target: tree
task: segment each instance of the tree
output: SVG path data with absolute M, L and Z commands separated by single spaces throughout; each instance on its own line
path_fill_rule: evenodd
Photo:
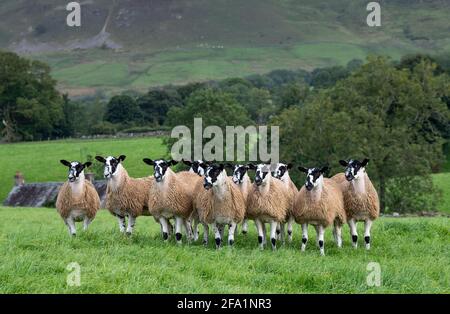
M 165 121 L 167 113 L 170 107 L 175 106 L 182 106 L 183 103 L 181 98 L 177 91 L 173 89 L 166 89 L 162 90 L 153 90 L 149 91 L 146 95 L 142 96 L 137 99 L 137 103 L 139 107 L 143 114 L 143 119 L 147 122 L 156 125 L 163 125 Z
M 366 157 L 371 159 L 368 169 L 370 176 L 378 184 L 381 206 L 385 209 L 385 199 L 386 186 L 392 178 L 403 178 L 429 175 L 434 167 L 443 161 L 442 147 L 443 141 L 442 133 L 436 130 L 430 122 L 436 116 L 449 123 L 449 111 L 441 96 L 445 89 L 443 81 L 448 81 L 448 77 L 434 76 L 434 64 L 423 61 L 411 70 L 398 69 L 382 57 L 372 57 L 351 76 L 338 82 L 335 87 L 325 90 L 312 100 L 307 102 L 304 107 L 287 109 L 272 122 L 280 127 L 282 159 L 293 161 L 310 166 L 326 164 L 331 165 L 334 173 L 343 171 L 337 163 L 339 159 L 350 158 L 362 158 Z
M 37 61 L 28 60 L 10 52 L 0 52 L 0 118 L 4 121 L 3 125 L 8 127 L 8 136 L 6 140 L 18 139 L 35 140 L 58 137 L 63 134 L 61 127 L 64 121 L 63 105 L 63 100 L 56 88 L 56 81 L 51 78 L 50 73 L 50 68 L 44 63 Z M 14 135 L 10 136 L 13 129 Z
M 130 96 L 126 95 L 119 95 L 111 98 L 107 105 L 105 117 L 106 121 L 116 124 L 133 124 L 137 122 L 141 122 L 143 114 L 138 105 L 135 99 Z

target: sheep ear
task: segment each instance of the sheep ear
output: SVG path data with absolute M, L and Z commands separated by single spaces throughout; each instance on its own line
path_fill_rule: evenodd
M 329 171 L 331 169 L 327 166 L 325 166 L 321 168 L 320 171 L 322 174 L 327 174 Z
M 174 160 L 171 160 L 169 163 L 169 165 L 174 165 L 178 164 L 178 161 Z
M 344 160 L 339 160 L 340 165 L 345 166 L 343 167 L 347 167 L 348 166 L 348 162 Z
M 153 165 L 154 163 L 152 159 L 146 158 L 144 158 L 143 161 L 145 163 L 148 165 L 154 166 Z
M 71 163 L 69 161 L 65 160 L 60 160 L 60 163 L 64 165 L 64 166 L 71 167 Z
M 100 162 L 102 163 L 106 163 L 106 160 L 101 156 L 96 156 L 95 159 Z
M 117 159 L 121 162 L 123 162 L 126 158 L 126 156 L 124 155 L 120 155 Z
M 301 166 L 300 166 L 299 165 L 298 170 L 305 173 L 308 173 L 308 168 L 303 167 Z
M 288 171 L 290 169 L 294 166 L 292 163 L 288 163 L 287 166 Z
M 248 169 L 255 170 L 257 168 L 254 164 L 250 163 L 248 164 L 247 165 Z
M 185 165 L 190 166 L 192 166 L 192 162 L 187 160 L 182 159 L 182 161 Z
M 91 166 L 92 164 L 92 162 L 87 162 L 83 164 L 84 168 L 87 168 Z
M 224 164 L 220 163 L 222 164 L 219 164 L 219 168 L 222 172 L 223 171 L 225 167 Z
M 361 162 L 362 167 L 366 167 L 367 163 L 368 165 L 369 159 L 365 158 L 362 162 L 362 164 Z

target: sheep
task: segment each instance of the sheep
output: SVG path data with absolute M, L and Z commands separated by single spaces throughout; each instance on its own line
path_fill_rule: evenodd
M 200 221 L 206 224 L 212 224 L 215 236 L 216 248 L 220 248 L 223 236 L 222 232 L 224 229 L 225 225 L 229 225 L 228 238 L 228 245 L 233 247 L 234 241 L 234 235 L 237 225 L 244 219 L 246 207 L 244 198 L 238 186 L 228 177 L 223 164 L 218 165 L 210 165 L 206 170 L 204 181 L 203 183 L 204 191 L 197 194 L 197 196 L 194 200 L 194 205 L 198 210 Z
M 288 194 L 283 184 L 280 180 L 273 178 L 270 171 L 270 166 L 264 164 L 254 165 L 249 163 L 249 168 L 256 171 L 255 180 L 248 198 L 247 205 L 247 217 L 254 220 L 258 231 L 258 241 L 261 249 L 264 249 L 265 237 L 264 224 L 269 222 L 271 228 L 270 232 L 272 248 L 274 251 L 276 248 L 276 231 L 279 224 L 284 223 L 290 206 Z
M 324 233 L 326 228 L 333 223 L 334 227 L 333 234 L 338 247 L 342 247 L 342 235 L 341 237 L 342 226 L 346 221 L 343 195 L 339 186 L 334 180 L 328 178 L 324 178 L 323 174 L 328 172 L 328 167 L 316 168 L 310 168 L 298 167 L 299 170 L 307 174 L 305 185 L 300 190 L 296 196 L 292 213 L 296 222 L 301 224 L 302 232 L 302 239 L 301 250 L 304 251 L 308 240 L 308 224 L 314 225 L 317 233 L 317 240 L 321 255 L 325 255 L 324 246 Z
M 191 229 L 188 220 L 192 212 L 192 203 L 193 193 L 195 186 L 192 182 L 196 179 L 201 179 L 197 174 L 185 171 L 178 173 L 174 173 L 169 167 L 178 163 L 174 160 L 167 161 L 162 159 L 154 160 L 145 157 L 143 160 L 148 165 L 153 166 L 155 182 L 150 188 L 149 192 L 150 196 L 148 202 L 148 207 L 153 215 L 159 219 L 163 229 L 163 237 L 165 241 L 168 240 L 168 219 L 175 218 L 175 236 L 178 244 L 182 244 L 182 237 L 181 228 L 185 226 L 187 239 L 191 240 Z
M 244 199 L 245 205 L 247 202 L 248 196 L 252 188 L 252 184 L 250 179 L 247 173 L 250 166 L 239 164 L 234 165 L 227 162 L 227 166 L 233 170 L 232 176 L 232 180 L 239 188 L 241 192 Z M 244 218 L 242 226 L 242 233 L 247 235 L 248 229 L 248 219 Z
M 126 235 L 131 235 L 133 231 L 137 217 L 142 215 L 147 216 L 151 216 L 148 207 L 149 191 L 154 184 L 154 177 L 137 178 L 130 177 L 122 164 L 126 157 L 124 154 L 116 158 L 111 156 L 105 158 L 101 156 L 95 156 L 96 160 L 104 164 L 104 176 L 107 180 L 106 201 L 106 207 L 110 213 L 118 218 L 119 228 L 121 233 L 125 233 L 126 217 L 128 217 L 128 224 L 126 230 Z
M 289 175 L 289 170 L 294 166 L 290 163 L 287 164 L 283 163 L 277 163 L 274 170 L 273 175 L 276 178 L 281 180 L 284 184 L 288 191 L 291 205 L 289 209 L 287 221 L 287 226 L 288 238 L 289 242 L 292 242 L 292 231 L 294 219 L 292 215 L 292 209 L 296 194 L 297 194 L 298 190 L 294 183 L 291 179 Z M 280 234 L 283 238 L 284 232 Z
M 365 228 L 364 235 L 365 245 L 366 249 L 370 249 L 371 239 L 371 234 L 370 234 L 372 222 L 379 217 L 380 209 L 379 200 L 377 192 L 367 174 L 365 168 L 370 160 L 365 158 L 362 162 L 355 160 L 349 160 L 348 162 L 344 160 L 339 161 L 342 166 L 346 167 L 345 173 L 339 173 L 332 177 L 340 186 L 343 192 L 345 209 L 348 219 L 352 240 L 353 247 L 357 249 L 357 243 L 358 237 L 356 223 L 359 221 L 364 221 Z
M 68 180 L 61 187 L 58 193 L 56 203 L 56 207 L 58 212 L 68 228 L 70 235 L 75 236 L 76 232 L 75 222 L 83 220 L 84 224 L 83 229 L 86 230 L 91 222 L 95 218 L 96 214 L 100 207 L 100 198 L 95 188 L 89 181 L 85 179 L 84 169 L 92 165 L 91 161 L 83 164 L 79 162 L 70 162 L 65 160 L 61 160 L 60 163 L 69 168 Z
M 198 174 L 201 178 L 204 176 L 206 169 L 211 162 L 201 160 L 193 161 L 193 162 L 186 160 L 182 159 L 182 161 L 185 165 L 189 166 L 189 172 Z M 191 225 L 193 223 L 192 231 L 193 235 L 193 240 L 197 242 L 199 235 L 198 224 L 200 223 L 198 213 L 194 207 L 191 216 L 188 220 Z M 208 224 L 202 224 L 204 229 L 204 239 L 203 243 L 207 246 L 208 238 L 209 228 Z M 200 187 L 199 191 L 195 193 L 202 192 L 200 191 L 204 188 Z M 192 182 L 193 185 L 195 188 L 196 182 Z

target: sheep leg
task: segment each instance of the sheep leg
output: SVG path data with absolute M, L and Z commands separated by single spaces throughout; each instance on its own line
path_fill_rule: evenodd
M 292 242 L 293 225 L 294 218 L 291 215 L 288 219 L 287 227 L 288 239 L 289 242 Z
M 319 246 L 319 236 L 318 238 L 319 231 L 319 227 L 318 225 L 314 225 L 314 227 L 316 231 L 316 236 L 317 234 L 316 239 L 316 246 L 320 247 Z
M 219 249 L 221 245 L 221 232 L 220 228 L 218 224 L 214 222 L 213 224 L 213 228 L 215 235 L 216 249 Z
M 229 228 L 228 237 L 228 243 L 231 247 L 234 243 L 234 235 L 236 230 L 237 224 L 234 222 L 232 222 Z
M 133 215 L 128 215 L 128 223 L 126 233 L 127 235 L 131 235 L 133 231 L 133 229 L 135 225 L 136 217 L 132 216 Z
M 263 242 L 264 236 L 264 225 L 259 219 L 255 219 L 255 224 L 257 229 L 258 235 L 258 242 L 261 250 L 264 249 L 264 240 Z
M 318 242 L 320 251 L 320 255 L 324 256 L 325 255 L 324 250 L 324 234 L 325 228 L 321 225 L 320 224 L 316 230 L 318 230 L 317 236 L 318 238 Z
M 247 234 L 248 230 L 248 220 L 246 219 L 245 218 L 242 224 L 242 234 L 245 234 L 243 235 Z
M 180 244 L 182 243 L 182 233 L 181 233 L 183 222 L 183 218 L 176 216 L 175 219 L 175 235 L 177 243 Z
M 76 236 L 76 229 L 74 220 L 72 216 L 70 216 L 65 219 L 65 222 L 68 227 L 69 234 L 72 236 Z
M 83 223 L 83 229 L 85 232 L 88 228 L 88 227 L 92 221 L 93 219 L 86 216 L 85 217 Z
M 203 225 L 204 230 L 203 237 L 203 243 L 206 247 L 208 244 L 209 229 L 209 225 L 205 223 Z
M 169 237 L 169 229 L 168 231 L 169 225 L 167 219 L 164 217 L 160 217 L 159 220 L 162 228 L 163 238 L 164 241 L 167 241 Z
M 354 220 L 353 218 L 348 221 L 348 226 L 349 224 L 352 240 L 352 244 L 355 249 L 357 248 L 357 241 L 358 239 L 357 230 L 355 218 Z
M 364 234 L 365 244 L 366 249 L 369 250 L 370 248 L 370 239 L 371 241 L 370 233 L 372 224 L 372 220 L 368 219 L 366 219 L 364 223 L 365 230 Z
M 218 226 L 220 233 L 221 239 L 225 238 L 224 237 L 225 225 L 221 224 L 218 225 Z
M 169 236 L 173 234 L 174 228 L 170 221 L 170 219 L 166 219 L 167 223 L 167 227 L 168 225 L 167 230 L 169 231 L 167 231 Z
M 265 245 L 267 244 L 266 237 L 266 227 L 265 223 L 262 223 L 263 237 L 263 244 Z
M 306 248 L 306 245 L 308 241 L 308 224 L 305 223 L 301 225 L 302 233 L 302 238 L 301 251 L 304 252 Z
M 189 243 L 193 238 L 192 229 L 192 227 L 190 221 L 187 219 L 183 219 L 184 221 L 184 225 L 186 232 L 186 236 Z
M 271 221 L 270 224 L 271 229 L 270 230 L 271 241 L 272 249 L 275 250 L 276 250 L 277 233 L 279 233 L 278 230 L 278 226 L 281 224 L 275 221 Z
M 196 219 L 194 219 L 193 230 L 193 237 L 194 241 L 197 241 L 199 237 L 199 231 L 198 227 L 199 221 Z
M 336 222 L 334 225 L 333 234 L 335 238 L 335 240 L 339 249 L 340 248 L 342 247 L 342 226 L 340 224 L 336 224 Z
M 116 216 L 118 219 L 119 229 L 121 233 L 125 232 L 125 228 L 126 220 L 124 216 L 121 216 L 116 214 Z
M 280 225 L 281 231 L 281 238 L 282 244 L 285 244 L 285 223 L 281 223 Z
M 276 230 L 276 236 L 277 240 L 280 240 L 281 238 L 281 223 L 277 223 Z

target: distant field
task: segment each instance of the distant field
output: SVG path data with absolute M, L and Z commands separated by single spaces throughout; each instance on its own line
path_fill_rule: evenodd
M 86 161 L 87 154 L 95 156 L 96 154 L 117 156 L 121 154 L 128 156 L 124 163 L 126 168 L 131 176 L 144 176 L 150 174 L 151 169 L 142 162 L 142 158 L 146 157 L 159 158 L 165 156 L 166 150 L 161 138 L 153 138 L 121 139 L 89 140 L 75 140 L 6 144 L 0 145 L 0 153 L 2 160 L 0 167 L 0 203 L 4 200 L 11 189 L 13 185 L 13 176 L 17 170 L 21 171 L 24 175 L 27 183 L 28 182 L 63 181 L 67 179 L 67 169 L 59 163 L 59 159 Z
M 80 227 L 76 238 L 70 238 L 63 222 L 54 209 L 10 208 L 0 208 L 0 293 L 384 293 L 449 293 L 450 259 L 449 252 L 450 219 L 441 217 L 431 218 L 381 218 L 374 223 L 372 231 L 373 245 L 369 252 L 360 247 L 356 250 L 351 247 L 348 226 L 343 229 L 344 247 L 339 251 L 332 240 L 331 230 L 326 231 L 325 243 L 326 257 L 321 257 L 315 245 L 315 232 L 310 228 L 310 242 L 305 253 L 300 252 L 300 227 L 295 225 L 293 243 L 280 248 L 274 252 L 270 249 L 259 251 L 254 225 L 250 225 L 250 233 L 246 236 L 238 234 L 234 248 L 224 247 L 218 251 L 214 250 L 212 235 L 208 249 L 197 243 L 179 246 L 172 240 L 165 244 L 160 237 L 159 226 L 149 217 L 138 218 L 134 235 L 130 238 L 119 234 L 115 218 L 104 210 L 99 213 L 87 233 L 82 232 Z M 67 264 L 77 262 L 81 268 L 81 287 L 70 287 L 66 285 Z M 381 287 L 371 287 L 367 285 L 367 267 L 370 262 L 380 263 L 381 271 Z M 358 232 L 363 232 L 361 225 Z
M 363 60 L 370 54 L 383 54 L 398 60 L 407 50 L 390 48 L 382 50 L 374 46 L 373 48 L 351 43 L 318 42 L 300 44 L 288 47 L 252 47 L 200 48 L 194 47 L 156 53 L 140 53 L 136 60 L 127 52 L 113 54 L 101 51 L 79 52 L 73 52 L 70 58 L 62 54 L 42 56 L 42 60 L 49 62 L 53 69 L 52 75 L 58 80 L 61 87 L 66 88 L 75 92 L 85 87 L 93 87 L 112 92 L 127 89 L 133 89 L 144 91 L 151 86 L 158 86 L 170 84 L 184 84 L 195 81 L 219 80 L 231 77 L 243 77 L 252 74 L 260 74 L 269 72 L 276 69 L 300 69 L 311 70 L 317 67 L 322 67 L 334 65 L 344 65 L 352 59 L 359 59 Z M 71 58 L 77 62 L 72 62 Z
M 450 172 L 445 173 L 435 174 L 433 176 L 433 180 L 434 184 L 440 188 L 442 190 L 443 194 L 443 199 L 442 204 L 439 209 L 448 213 L 450 213 Z

